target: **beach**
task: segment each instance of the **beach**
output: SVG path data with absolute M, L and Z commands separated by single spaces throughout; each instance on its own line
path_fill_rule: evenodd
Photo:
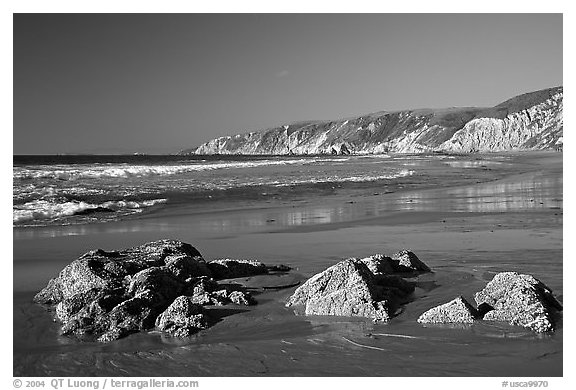
M 526 329 L 502 323 L 481 322 L 470 326 L 423 326 L 415 321 L 424 311 L 462 295 L 470 301 L 497 272 L 510 271 L 533 275 L 551 288 L 558 300 L 563 303 L 563 175 L 562 153 L 547 151 L 461 156 L 439 161 L 407 155 L 406 163 L 421 174 L 398 175 L 386 186 L 375 180 L 350 181 L 338 188 L 312 186 L 294 194 L 289 187 L 267 187 L 255 196 L 190 205 L 183 201 L 126 218 L 98 223 L 14 227 L 14 367 L 14 376 L 475 376 L 563 376 L 563 328 L 561 318 L 552 334 L 537 334 Z M 157 332 L 136 334 L 111 343 L 81 342 L 58 334 L 58 325 L 44 307 L 32 303 L 32 297 L 68 263 L 89 250 L 100 248 L 107 250 L 127 248 L 163 238 L 177 239 L 192 244 L 208 260 L 223 258 L 254 259 L 269 265 L 285 264 L 292 267 L 285 280 L 300 283 L 344 258 L 368 256 L 377 253 L 389 254 L 409 248 L 434 272 L 419 276 L 414 297 L 390 323 L 376 325 L 364 318 L 306 317 L 283 305 L 295 288 L 259 291 L 255 296 L 258 305 L 248 307 L 228 306 L 208 308 L 220 321 L 190 339 L 178 340 Z M 242 283 L 256 288 L 271 281 L 255 277 L 241 279 Z

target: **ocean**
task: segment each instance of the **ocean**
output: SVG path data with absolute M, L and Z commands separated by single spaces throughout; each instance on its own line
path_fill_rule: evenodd
M 335 184 L 341 187 L 378 182 L 389 182 L 395 179 L 408 177 L 416 173 L 407 161 L 382 156 L 356 157 L 291 157 L 199 156 L 137 156 L 15 156 L 13 171 L 13 225 L 18 226 L 62 225 L 110 221 L 156 210 L 163 207 L 183 204 L 203 206 L 207 203 L 253 200 L 273 196 L 277 199 L 298 196 L 309 191 L 330 191 Z
M 500 155 L 478 157 L 474 156 L 431 154 L 421 155 L 311 156 L 205 156 L 143 155 L 14 156 L 13 175 L 13 227 L 60 226 L 108 222 L 143 216 L 176 207 L 185 207 L 190 211 L 210 210 L 292 204 L 307 198 L 328 196 L 354 192 L 380 195 L 402 191 L 433 187 L 440 183 L 445 187 L 473 183 L 484 177 L 494 179 L 504 175 L 509 157 Z M 485 194 L 487 198 L 482 210 L 478 210 L 478 203 L 464 201 L 471 194 L 458 194 L 459 204 L 463 211 L 495 211 L 515 207 L 526 207 L 523 200 L 528 194 L 519 199 L 516 192 L 508 188 L 501 188 Z M 393 207 L 412 210 L 438 210 L 439 204 L 429 202 L 428 206 L 417 200 L 399 199 Z M 539 207 L 538 203 L 527 206 Z M 519 200 L 522 204 L 514 206 Z

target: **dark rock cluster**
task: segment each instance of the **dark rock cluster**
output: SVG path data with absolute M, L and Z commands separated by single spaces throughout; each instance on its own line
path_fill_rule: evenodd
M 246 260 L 215 260 L 207 263 L 198 251 L 189 244 L 174 240 L 161 240 L 120 251 L 105 251 L 100 249 L 86 253 L 66 266 L 57 277 L 49 281 L 47 286 L 34 297 L 34 302 L 55 306 L 55 315 L 62 324 L 62 334 L 96 338 L 104 342 L 118 339 L 132 333 L 156 327 L 176 336 L 188 336 L 210 325 L 212 321 L 204 306 L 233 304 L 240 305 L 251 305 L 256 302 L 248 290 L 237 284 L 222 284 L 215 280 L 268 273 L 268 267 L 256 261 Z

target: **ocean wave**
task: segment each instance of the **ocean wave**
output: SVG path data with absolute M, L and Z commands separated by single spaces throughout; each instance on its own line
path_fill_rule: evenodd
M 129 162 L 106 162 L 43 165 L 39 164 L 13 167 L 13 225 L 18 226 L 30 226 L 57 225 L 117 220 L 160 203 L 179 204 L 183 202 L 217 201 L 222 199 L 252 197 L 262 188 L 264 193 L 267 187 L 302 187 L 290 189 L 291 195 L 301 191 L 306 192 L 310 186 L 329 183 L 365 183 L 399 178 L 412 175 L 416 172 L 403 165 L 392 165 L 374 158 L 359 160 L 357 156 L 324 156 L 320 157 L 273 158 L 235 161 L 224 160 L 208 161 L 204 160 L 176 161 L 165 164 L 144 164 Z M 239 168 L 256 168 L 243 170 Z
M 293 179 L 283 183 L 278 181 L 270 183 L 266 183 L 280 187 L 314 183 L 325 183 L 336 182 L 340 183 L 353 182 L 359 183 L 364 182 L 372 182 L 380 180 L 389 180 L 413 175 L 416 171 L 405 169 L 395 173 L 384 175 L 363 175 L 341 176 L 330 176 L 323 178 L 295 179 Z
M 345 162 L 350 160 L 352 158 L 346 157 L 326 158 L 319 157 L 304 161 L 304 164 L 312 164 L 316 163 L 333 162 Z
M 56 186 L 37 184 L 25 184 L 21 183 L 15 183 L 13 187 L 13 201 L 17 203 L 23 203 L 36 199 L 42 199 L 46 200 L 51 199 L 64 198 L 70 196 L 76 197 L 81 196 L 92 196 L 105 195 L 107 191 L 100 188 L 95 188 L 75 186 L 61 188 Z
M 48 179 L 65 180 L 88 179 L 111 178 L 123 178 L 153 176 L 164 176 L 173 175 L 191 172 L 197 172 L 227 169 L 234 169 L 284 165 L 293 165 L 310 163 L 310 159 L 299 159 L 295 160 L 290 159 L 286 160 L 268 160 L 241 162 L 194 163 L 174 165 L 134 165 L 124 164 L 108 165 L 94 164 L 86 166 L 77 166 L 55 165 L 38 166 L 22 168 L 23 167 L 14 167 L 13 172 L 13 178 L 18 180 L 35 179 Z
M 25 224 L 36 221 L 42 221 L 55 220 L 76 215 L 85 211 L 99 208 L 113 212 L 125 212 L 130 213 L 139 212 L 148 207 L 167 202 L 167 199 L 155 199 L 140 201 L 109 201 L 98 204 L 94 204 L 82 201 L 72 201 L 58 202 L 49 200 L 39 199 L 20 205 L 15 206 L 13 210 L 13 225 Z
M 250 187 L 265 186 L 286 187 L 290 186 L 316 184 L 333 183 L 353 183 L 372 182 L 380 180 L 390 180 L 413 175 L 416 171 L 408 169 L 403 169 L 397 172 L 386 174 L 356 174 L 341 176 L 343 175 L 324 175 L 317 173 L 313 175 L 302 178 L 297 178 L 293 176 L 286 176 L 279 179 L 275 176 L 267 176 L 235 178 L 229 177 L 223 180 L 208 182 L 204 182 L 199 185 L 192 183 L 172 183 L 170 187 L 171 190 L 183 192 L 196 191 L 223 191 L 235 188 L 238 189 Z

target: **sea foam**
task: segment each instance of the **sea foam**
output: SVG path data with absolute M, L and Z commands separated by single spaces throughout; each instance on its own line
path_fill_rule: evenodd
M 153 175 L 164 176 L 173 175 L 191 172 L 197 172 L 226 169 L 234 169 L 284 165 L 294 165 L 311 163 L 309 159 L 299 159 L 295 160 L 289 159 L 287 160 L 272 160 L 229 162 L 195 163 L 168 165 L 142 165 L 120 164 L 93 164 L 81 166 L 77 165 L 55 165 L 45 166 L 41 165 L 30 167 L 14 167 L 13 172 L 13 178 L 21 180 L 32 179 L 46 179 L 69 180 L 97 178 L 121 178 L 155 176 Z
M 14 206 L 13 213 L 13 225 L 26 224 L 33 221 L 51 220 L 55 220 L 76 215 L 78 213 L 86 210 L 95 209 L 99 207 L 109 209 L 113 212 L 121 212 L 124 214 L 129 214 L 141 211 L 146 208 L 151 207 L 157 204 L 165 203 L 168 199 L 155 199 L 142 201 L 138 202 L 134 201 L 109 201 L 98 204 L 94 204 L 82 201 L 73 201 L 59 202 L 41 199 Z

